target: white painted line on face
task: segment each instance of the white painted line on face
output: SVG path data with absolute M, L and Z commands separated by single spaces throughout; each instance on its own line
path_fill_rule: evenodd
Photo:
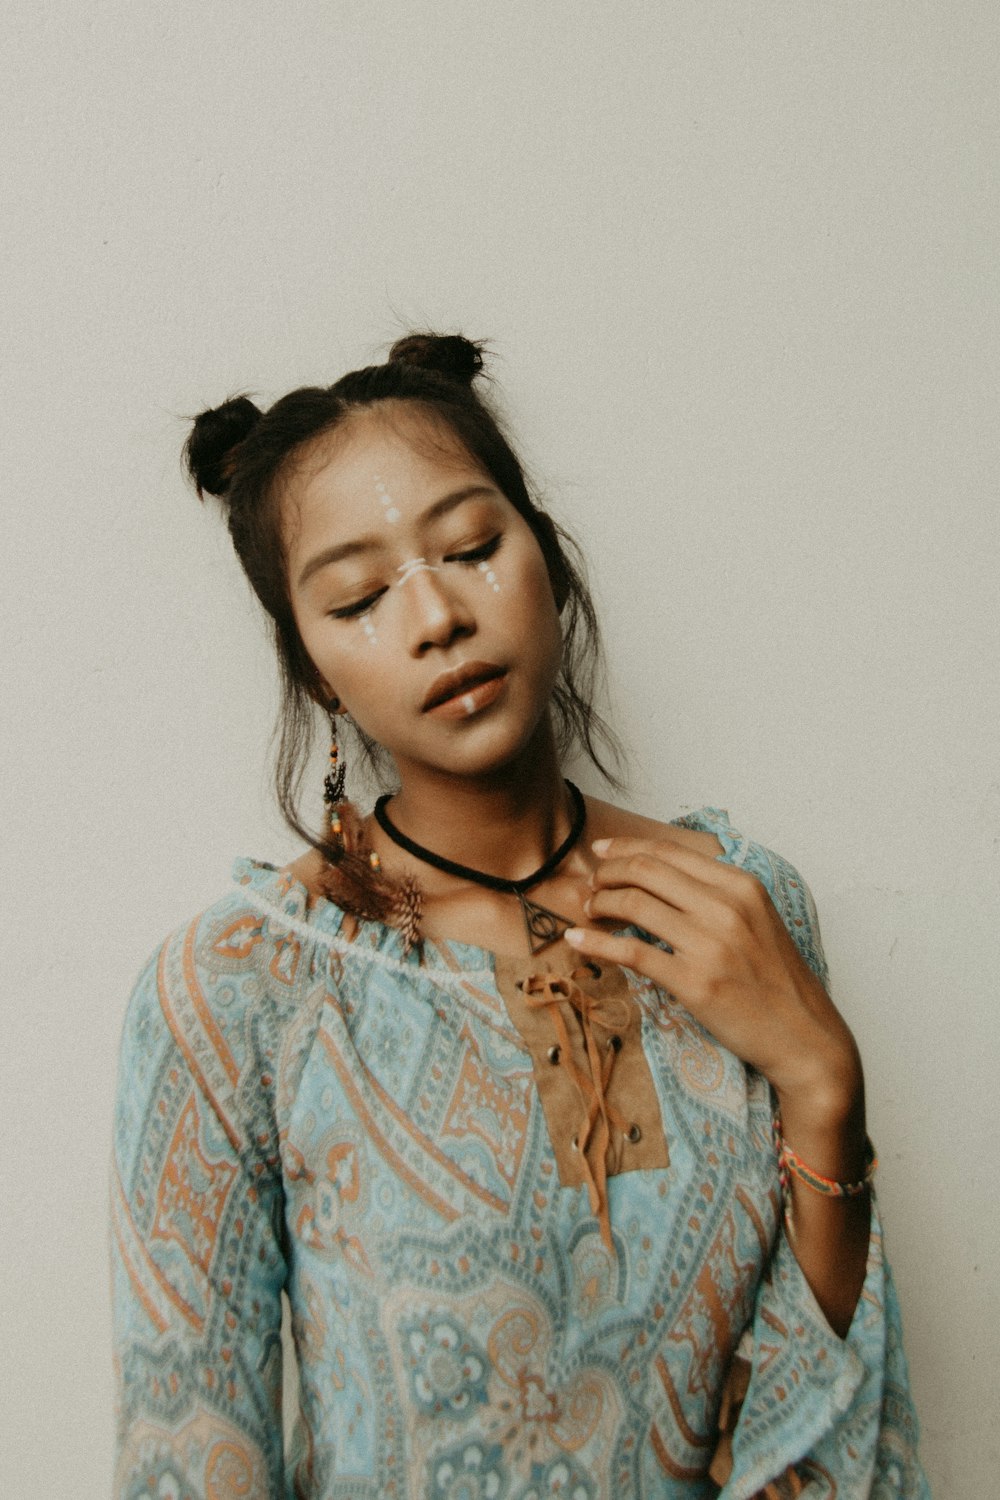
M 378 644 L 376 632 L 369 613 L 365 613 L 361 618 L 361 622 L 366 636 L 373 647 Z
M 436 573 L 441 570 L 437 566 L 428 564 L 425 558 L 421 557 L 407 561 L 396 570 L 402 575 L 397 581 L 397 586 L 401 585 L 417 573 L 423 571 Z

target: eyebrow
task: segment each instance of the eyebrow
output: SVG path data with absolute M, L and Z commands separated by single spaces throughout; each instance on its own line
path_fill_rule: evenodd
M 385 541 L 383 536 L 369 535 L 323 549 L 306 562 L 298 576 L 297 585 L 301 589 L 312 576 L 323 568 L 352 556 L 384 549 Z M 469 499 L 481 497 L 494 498 L 499 493 L 495 487 L 478 483 L 466 486 L 445 495 L 433 503 L 419 518 L 422 523 L 433 522 Z

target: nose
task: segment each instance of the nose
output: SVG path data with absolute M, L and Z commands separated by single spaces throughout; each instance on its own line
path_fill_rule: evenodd
M 411 654 L 420 658 L 433 648 L 445 648 L 457 639 L 473 635 L 475 628 L 474 617 L 457 584 L 440 568 L 425 567 L 411 572 L 400 586 L 404 596 L 407 613 Z

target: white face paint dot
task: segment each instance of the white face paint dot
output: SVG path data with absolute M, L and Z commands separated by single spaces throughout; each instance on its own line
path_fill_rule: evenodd
M 485 574 L 489 571 L 489 565 L 487 561 L 481 561 L 478 565 L 479 571 Z
M 385 519 L 390 523 L 394 523 L 398 521 L 400 517 L 400 511 L 394 506 L 390 506 L 385 512 Z
M 500 585 L 494 582 L 493 587 L 493 592 L 500 592 Z
M 492 583 L 496 583 L 496 574 L 491 570 L 487 572 L 486 577 L 488 582 Z

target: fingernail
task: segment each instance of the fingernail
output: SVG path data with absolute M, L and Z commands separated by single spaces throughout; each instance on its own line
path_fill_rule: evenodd
M 593 842 L 591 846 L 593 851 L 599 855 L 604 855 L 607 851 L 611 842 L 610 838 L 603 838 Z
M 570 927 L 564 934 L 565 941 L 572 946 L 577 947 L 581 947 L 585 939 L 585 933 L 583 929 L 575 927 Z

